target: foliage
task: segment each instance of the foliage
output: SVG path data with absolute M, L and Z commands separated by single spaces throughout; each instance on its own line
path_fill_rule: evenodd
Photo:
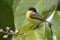
M 33 29 L 36 25 L 29 23 L 26 19 L 25 14 L 26 16 L 26 11 L 27 11 L 29 7 L 35 7 L 37 9 L 39 13 L 41 13 L 42 16 L 46 19 L 49 15 L 50 14 L 53 12 L 58 3 L 58 0 L 0 0 L 0 40 L 52 40 L 51 30 L 47 24 L 45 22 L 40 25 L 39 24 L 39 28 L 34 30 L 35 29 Z M 60 7 L 59 5 L 57 9 L 58 9 L 56 12 L 52 21 L 52 26 L 53 36 L 54 34 L 57 38 L 57 40 L 60 40 L 60 34 L 59 36 L 60 30 L 60 26 L 59 28 L 60 24 L 59 26 L 60 22 L 60 12 L 59 8 L 60 10 L 59 6 Z M 10 35 L 6 38 L 2 37 L 5 35 Z M 18 32 L 16 34 L 15 31 L 17 28 Z M 58 12 L 58 10 L 59 10 L 59 11 Z M 9 28 L 8 29 L 8 27 L 9 27 Z

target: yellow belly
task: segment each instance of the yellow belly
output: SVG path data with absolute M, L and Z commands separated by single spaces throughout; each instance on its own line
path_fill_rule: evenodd
M 26 19 L 31 23 L 35 24 L 39 24 L 43 22 L 41 21 L 36 19 L 28 18 Z

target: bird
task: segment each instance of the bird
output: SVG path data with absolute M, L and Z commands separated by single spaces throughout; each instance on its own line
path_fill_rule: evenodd
M 38 13 L 36 9 L 37 8 L 31 7 L 30 7 L 26 13 L 26 18 L 30 23 L 35 24 L 40 24 L 44 22 L 46 22 L 50 24 L 51 24 L 51 23 L 45 20 L 41 15 L 41 14 Z

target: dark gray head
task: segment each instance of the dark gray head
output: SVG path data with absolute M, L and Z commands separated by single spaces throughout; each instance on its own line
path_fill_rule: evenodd
M 31 7 L 30 6 L 29 11 L 33 11 L 36 12 L 36 9 L 34 7 Z

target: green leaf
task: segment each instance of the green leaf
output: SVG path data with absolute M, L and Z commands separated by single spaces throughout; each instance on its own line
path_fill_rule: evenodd
M 57 5 L 58 1 L 59 0 L 41 0 L 37 3 L 36 7 L 38 10 L 38 11 L 42 13 L 42 12 L 50 10 L 51 8 Z
M 43 35 L 41 31 L 37 30 L 33 30 L 35 31 L 30 31 L 28 32 L 28 36 L 27 37 L 31 40 L 46 40 L 45 36 Z
M 60 40 L 60 11 L 57 11 L 54 16 L 52 23 L 52 29 L 54 34 L 57 38 L 57 40 Z
M 55 11 L 56 7 L 57 6 L 53 6 L 53 7 L 46 11 L 42 12 L 42 15 L 45 20 L 47 18 Z
M 19 33 L 23 33 L 29 31 L 27 30 L 31 30 L 31 27 L 35 26 L 34 25 L 30 23 L 28 23 L 28 24 L 23 26 L 23 29 L 22 27 Z
M 28 30 L 30 31 L 26 32 L 26 35 L 20 35 L 16 36 L 11 40 L 47 40 L 43 33 L 41 31 L 37 30 Z
M 51 30 L 49 26 L 45 23 L 43 23 L 43 24 L 39 26 L 39 30 L 44 34 L 45 34 L 45 36 L 48 40 L 52 40 L 53 39 L 52 36 L 54 35 L 51 35 Z
M 51 34 L 51 30 L 49 26 L 47 25 L 45 25 L 45 34 L 48 40 L 53 40 L 53 36 L 52 38 L 53 34 Z
M 12 40 L 26 40 L 26 36 L 24 35 L 20 35 L 16 36 L 13 36 Z
M 17 6 L 17 7 L 21 0 L 13 0 L 13 5 L 12 6 L 13 11 L 15 11 Z M 11 0 L 10 0 L 11 1 Z M 10 3 L 11 3 L 11 2 Z

